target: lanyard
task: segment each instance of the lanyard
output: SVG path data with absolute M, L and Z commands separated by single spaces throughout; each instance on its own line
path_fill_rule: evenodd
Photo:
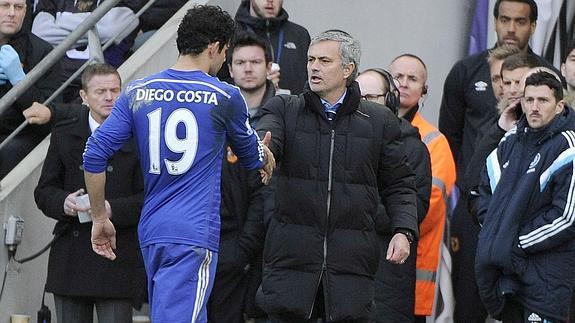
M 276 53 L 274 62 L 279 64 L 280 62 L 281 57 L 283 49 L 284 41 L 284 30 L 282 27 L 279 32 L 278 36 L 277 53 Z

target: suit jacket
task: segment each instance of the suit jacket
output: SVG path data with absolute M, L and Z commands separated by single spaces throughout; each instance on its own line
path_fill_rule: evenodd
M 77 106 L 78 112 L 71 118 L 57 124 L 53 130 L 50 145 L 38 185 L 35 190 L 35 201 L 45 215 L 58 221 L 55 226 L 54 233 L 60 236 L 50 250 L 46 291 L 65 296 L 80 296 L 102 298 L 138 298 L 146 294 L 146 279 L 137 237 L 137 226 L 143 201 L 143 182 L 138 159 L 134 146 L 129 143 L 113 156 L 107 169 L 106 194 L 112 210 L 112 221 L 116 227 L 117 241 L 117 260 L 110 261 L 94 253 L 91 247 L 91 223 L 80 223 L 77 217 L 71 217 L 64 214 L 63 207 L 65 198 L 72 192 L 85 187 L 82 156 L 87 139 L 91 133 L 88 121 L 89 110 L 83 106 Z

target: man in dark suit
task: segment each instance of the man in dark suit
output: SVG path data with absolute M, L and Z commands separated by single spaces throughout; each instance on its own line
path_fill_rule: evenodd
M 86 211 L 75 200 L 85 192 L 82 157 L 87 138 L 108 117 L 120 92 L 121 81 L 118 73 L 112 66 L 105 64 L 96 64 L 88 67 L 83 74 L 81 95 L 84 106 L 73 107 L 69 114 L 70 118 L 56 124 L 53 130 L 50 145 L 35 194 L 36 203 L 46 216 L 57 220 L 54 232 L 58 237 L 50 252 L 46 290 L 54 294 L 57 322 L 92 322 L 95 305 L 99 322 L 132 322 L 132 305 L 141 300 L 146 290 L 146 279 L 138 243 L 136 231 L 143 199 L 143 182 L 135 149 L 132 145 L 126 145 L 114 155 L 107 169 L 109 179 L 106 186 L 106 195 L 114 198 L 106 201 L 107 213 L 117 229 L 117 239 L 121 247 L 117 249 L 118 257 L 115 261 L 110 261 L 93 253 L 90 241 L 91 223 L 84 223 L 78 215 L 78 211 Z

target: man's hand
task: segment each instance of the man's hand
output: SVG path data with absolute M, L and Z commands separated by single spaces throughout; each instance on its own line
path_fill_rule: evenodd
M 272 66 L 272 68 L 268 70 L 267 77 L 267 79 L 271 81 L 273 83 L 274 87 L 276 90 L 279 89 L 280 74 L 280 70 L 279 65 L 275 64 L 278 66 L 276 67 Z
M 276 165 L 274 156 L 268 146 L 271 141 L 271 132 L 267 131 L 264 138 L 262 141 L 263 146 L 265 155 L 265 159 L 263 168 L 259 170 L 262 178 L 262 182 L 266 185 L 270 183 L 275 165 Z
M 2 45 L 0 52 L 0 67 L 10 82 L 14 86 L 19 82 L 26 76 L 23 70 L 21 62 L 18 54 L 12 46 L 8 45 Z
M 77 211 L 78 211 L 78 207 L 75 201 L 76 197 L 81 195 L 84 194 L 84 189 L 80 189 L 72 193 L 67 196 L 64 202 L 63 209 L 65 214 L 69 216 L 75 217 L 78 216 Z
M 402 233 L 396 233 L 392 238 L 388 247 L 386 259 L 390 262 L 394 264 L 403 264 L 409 256 L 410 252 L 410 244 L 406 236 Z
M 116 248 L 116 232 L 114 226 L 108 217 L 106 217 L 102 220 L 97 222 L 93 221 L 92 227 L 91 238 L 92 247 L 94 251 L 99 255 L 111 260 L 115 260 L 116 256 L 114 252 Z
M 502 99 L 508 102 L 500 116 L 498 120 L 498 124 L 500 128 L 506 131 L 510 130 L 516 125 L 517 121 L 516 109 L 522 109 L 520 101 L 520 98 L 511 98 L 509 99 Z
M 23 115 L 30 124 L 45 124 L 49 122 L 51 118 L 52 114 L 51 110 L 46 106 L 35 101 L 30 107 L 23 111 Z

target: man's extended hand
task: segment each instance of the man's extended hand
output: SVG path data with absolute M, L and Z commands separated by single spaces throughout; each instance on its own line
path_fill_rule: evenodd
M 15 49 L 9 45 L 3 45 L 0 49 L 0 67 L 10 82 L 13 86 L 22 80 L 25 76 L 19 56 Z
M 51 118 L 52 114 L 51 110 L 46 106 L 35 101 L 30 107 L 23 111 L 23 115 L 30 124 L 45 124 L 49 122 Z
M 403 264 L 409 256 L 410 252 L 410 244 L 406 236 L 402 233 L 396 233 L 392 238 L 388 247 L 386 259 L 390 262 L 394 264 Z
M 270 183 L 275 165 L 276 165 L 274 156 L 268 146 L 271 141 L 271 132 L 267 131 L 264 138 L 262 141 L 263 146 L 265 155 L 265 159 L 263 168 L 259 170 L 262 178 L 262 182 L 266 185 Z
M 101 221 L 97 222 L 93 221 L 92 228 L 91 241 L 93 250 L 99 255 L 111 260 L 115 260 L 116 256 L 114 252 L 116 248 L 116 232 L 114 226 L 110 220 L 110 219 L 106 217 Z

